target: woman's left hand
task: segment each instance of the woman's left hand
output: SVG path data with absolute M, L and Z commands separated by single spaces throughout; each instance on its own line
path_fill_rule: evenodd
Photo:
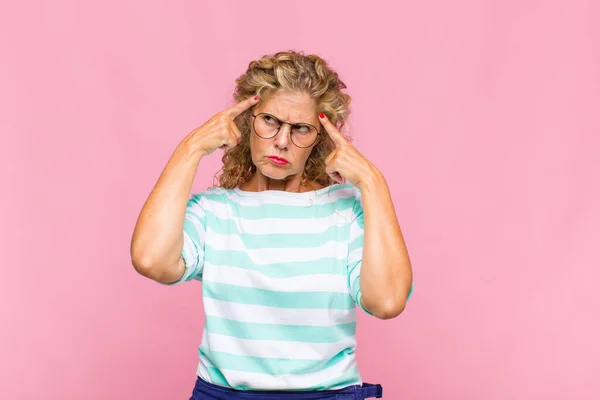
M 335 181 L 339 183 L 343 183 L 347 182 L 359 187 L 366 182 L 372 181 L 374 177 L 381 175 L 377 168 L 356 149 L 339 131 L 328 119 L 322 112 L 319 116 L 319 120 L 337 147 L 329 154 L 325 161 L 327 174 Z

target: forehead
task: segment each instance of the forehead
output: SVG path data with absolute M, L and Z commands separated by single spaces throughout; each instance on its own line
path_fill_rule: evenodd
M 267 112 L 285 121 L 300 122 L 318 123 L 316 105 L 316 101 L 306 93 L 298 91 L 286 91 L 278 90 L 264 98 L 254 109 L 258 112 Z

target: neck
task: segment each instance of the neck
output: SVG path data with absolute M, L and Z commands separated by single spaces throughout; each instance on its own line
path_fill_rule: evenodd
M 301 185 L 302 176 L 291 176 L 282 180 L 274 179 L 264 176 L 257 170 L 248 181 L 240 187 L 241 190 L 257 192 L 268 190 L 279 190 L 289 192 L 295 192 L 299 193 L 314 190 L 321 188 L 321 186 L 311 182 Z

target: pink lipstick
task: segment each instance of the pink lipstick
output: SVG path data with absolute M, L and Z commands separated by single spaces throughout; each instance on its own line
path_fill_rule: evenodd
M 289 164 L 289 163 L 286 159 L 274 156 L 269 156 L 268 159 L 271 160 L 274 164 L 279 165 L 285 165 Z

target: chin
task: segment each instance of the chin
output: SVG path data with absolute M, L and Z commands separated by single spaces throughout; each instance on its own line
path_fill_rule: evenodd
M 279 168 L 275 166 L 270 165 L 264 166 L 258 169 L 261 174 L 267 178 L 279 180 L 283 180 L 292 175 L 291 171 L 285 168 Z
M 266 177 L 271 179 L 282 180 L 286 178 L 290 175 L 287 171 L 283 171 L 279 170 L 280 171 L 274 171 L 272 169 L 268 170 L 262 170 L 260 171 L 262 175 Z

